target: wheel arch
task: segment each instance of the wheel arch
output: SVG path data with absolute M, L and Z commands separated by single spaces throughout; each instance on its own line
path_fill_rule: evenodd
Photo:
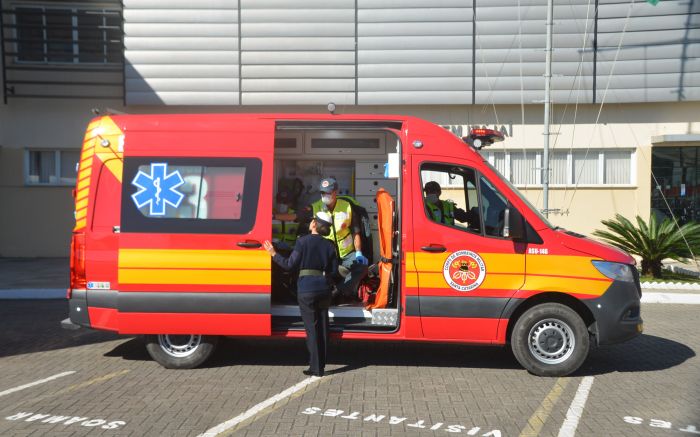
M 537 305 L 545 303 L 559 303 L 570 308 L 578 314 L 582 319 L 590 332 L 596 335 L 595 317 L 587 306 L 578 299 L 568 294 L 560 292 L 543 292 L 530 297 L 517 304 L 514 310 L 510 311 L 506 333 L 506 343 L 510 343 L 513 329 L 518 319 L 529 309 Z

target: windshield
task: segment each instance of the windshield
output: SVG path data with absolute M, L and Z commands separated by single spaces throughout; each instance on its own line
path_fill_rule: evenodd
M 539 210 L 530 203 L 526 197 L 491 164 L 487 160 L 483 160 L 484 162 L 511 190 L 514 193 L 524 202 L 526 206 L 538 216 L 542 222 L 550 228 L 555 229 L 556 227 L 551 224 L 548 219 L 544 217 Z

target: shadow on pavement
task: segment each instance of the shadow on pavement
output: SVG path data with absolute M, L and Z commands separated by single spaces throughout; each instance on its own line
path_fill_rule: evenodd
M 639 372 L 665 370 L 679 365 L 696 356 L 695 351 L 682 343 L 657 336 L 643 334 L 627 342 L 615 345 L 605 346 L 592 350 L 583 366 L 576 372 L 575 376 L 595 375 L 616 372 Z
M 521 369 L 509 348 L 408 342 L 389 342 L 351 341 L 331 341 L 328 356 L 328 366 L 341 366 L 328 372 L 337 374 L 369 366 L 416 366 L 452 368 L 497 369 Z M 643 335 L 627 343 L 603 347 L 593 350 L 584 364 L 573 376 L 597 375 L 614 372 L 635 372 L 663 370 L 677 366 L 696 355 L 694 351 L 685 345 L 672 340 L 649 335 Z M 306 366 L 307 354 L 303 339 L 227 338 L 221 341 L 214 357 L 201 367 L 206 368 L 226 367 L 240 365 L 291 366 Z M 140 338 L 134 338 L 119 345 L 104 356 L 119 357 L 127 360 L 152 361 Z
M 342 366 L 328 373 L 340 373 L 368 366 L 411 366 L 495 368 L 515 369 L 519 366 L 508 349 L 493 347 L 483 347 L 447 344 L 429 344 L 419 343 L 352 341 L 332 341 L 329 348 L 328 357 L 328 366 Z M 255 339 L 227 338 L 221 341 L 214 357 L 201 367 L 208 368 L 241 365 L 290 366 L 303 366 L 308 364 L 306 347 L 303 339 L 285 339 L 253 338 Z M 142 341 L 137 338 L 119 345 L 104 356 L 121 357 L 127 360 L 151 360 Z
M 121 337 L 112 333 L 82 329 L 74 331 L 63 330 L 59 323 L 68 316 L 68 304 L 66 300 L 3 300 L 0 304 L 0 319 L 2 323 L 0 331 L 0 357 L 5 357 L 81 346 L 114 340 Z

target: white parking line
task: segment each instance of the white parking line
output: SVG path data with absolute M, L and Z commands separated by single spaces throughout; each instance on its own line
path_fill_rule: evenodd
M 558 437 L 573 437 L 581 417 L 591 388 L 595 378 L 589 375 L 588 377 L 584 377 L 579 386 L 575 396 L 567 412 L 566 418 L 559 432 Z
M 40 380 L 29 383 L 16 387 L 0 392 L 0 397 L 38 385 L 66 376 L 76 373 L 76 371 L 66 371 L 68 372 L 63 372 Z
M 278 402 L 288 397 L 301 390 L 310 384 L 321 379 L 320 377 L 312 376 L 278 394 L 259 403 L 243 413 L 206 431 L 198 436 L 196 437 L 214 437 L 232 428 Z
M 649 292 L 644 292 L 641 301 L 643 303 L 657 303 L 680 304 L 700 304 L 700 294 L 695 293 L 671 293 Z

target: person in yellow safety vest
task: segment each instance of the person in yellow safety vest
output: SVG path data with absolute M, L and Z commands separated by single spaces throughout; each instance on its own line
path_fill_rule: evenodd
M 295 214 L 295 210 L 288 208 L 286 212 L 282 214 L 275 214 L 275 215 L 272 221 L 272 232 L 273 242 L 278 243 L 285 243 L 291 248 L 293 248 L 296 241 L 299 228 L 299 223 L 292 220 L 282 220 L 280 218 Z
M 360 234 L 361 230 L 360 218 L 355 216 L 352 212 L 352 205 L 347 201 L 337 198 L 338 184 L 334 178 L 326 178 L 321 181 L 319 189 L 322 198 L 311 205 L 312 212 L 314 216 L 321 211 L 328 212 L 332 219 L 330 234 L 325 237 L 333 242 L 338 253 L 340 264 L 349 270 L 349 274 L 344 278 L 343 282 L 337 285 L 339 294 L 345 297 L 356 297 L 360 281 L 367 273 L 369 260 L 363 255 L 362 251 Z
M 437 182 L 433 181 L 429 181 L 424 185 L 426 211 L 429 217 L 436 222 L 454 226 L 455 219 L 460 222 L 478 223 L 478 215 L 476 218 L 476 222 L 474 222 L 475 218 L 473 213 L 465 211 L 455 206 L 454 202 L 447 200 L 440 200 L 441 188 Z

